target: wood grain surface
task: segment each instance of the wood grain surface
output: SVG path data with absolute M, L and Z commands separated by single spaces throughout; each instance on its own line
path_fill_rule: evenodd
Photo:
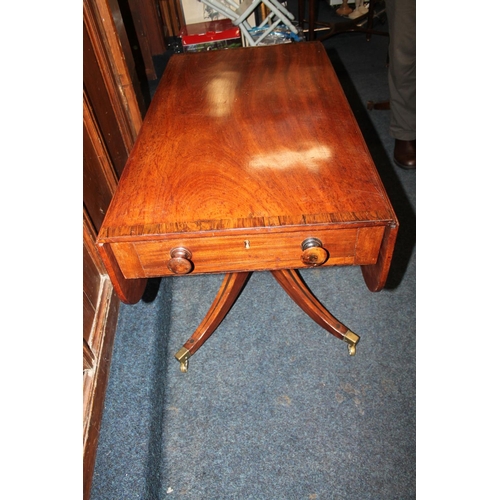
M 377 261 L 384 231 L 387 226 L 397 229 L 397 220 L 358 126 L 323 46 L 318 41 L 175 55 L 171 58 L 154 97 L 99 234 L 99 246 L 109 245 L 125 278 L 170 275 L 167 265 L 170 247 L 188 245 L 194 262 L 193 272 L 224 272 L 305 267 L 301 260 L 301 241 L 320 232 L 330 257 L 324 265 L 351 264 L 374 265 Z M 296 233 L 293 249 L 288 251 L 290 235 Z

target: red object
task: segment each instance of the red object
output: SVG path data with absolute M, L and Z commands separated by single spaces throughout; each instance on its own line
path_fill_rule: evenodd
M 183 46 L 231 39 L 240 37 L 240 31 L 238 27 L 233 25 L 230 19 L 223 19 L 220 20 L 198 23 L 188 25 L 183 27 L 180 32 Z

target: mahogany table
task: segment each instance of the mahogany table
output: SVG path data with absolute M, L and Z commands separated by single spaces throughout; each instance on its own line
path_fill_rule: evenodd
M 203 322 L 175 356 L 186 372 L 189 359 L 221 323 L 253 271 L 270 271 L 291 298 L 317 323 L 347 344 L 352 355 L 360 338 L 341 323 L 308 290 L 297 270 L 313 266 L 359 265 L 369 290 L 378 291 L 385 285 L 399 224 L 358 126 L 323 46 L 318 41 L 277 45 L 172 55 L 149 109 L 99 233 L 97 242 L 99 251 L 119 298 L 126 303 L 137 303 L 144 291 L 147 278 L 209 273 L 225 273 L 223 283 Z

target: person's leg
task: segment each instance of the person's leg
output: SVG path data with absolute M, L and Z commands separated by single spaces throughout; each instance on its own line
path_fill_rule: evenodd
M 386 0 L 386 9 L 388 18 L 390 39 L 389 44 L 389 67 L 388 78 L 389 84 L 391 118 L 389 132 L 395 140 L 394 160 L 401 168 L 412 169 L 416 167 L 416 0 Z

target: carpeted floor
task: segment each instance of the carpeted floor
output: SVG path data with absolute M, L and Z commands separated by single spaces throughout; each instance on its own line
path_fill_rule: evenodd
M 393 141 L 388 134 L 389 112 L 366 110 L 366 101 L 388 99 L 386 65 L 388 37 L 375 36 L 367 43 L 364 33 L 340 34 L 324 42 L 399 218 L 401 227 L 388 285 L 379 293 L 368 292 L 358 267 L 321 268 L 301 272 L 304 280 L 324 305 L 341 321 L 361 336 L 356 356 L 349 357 L 346 345 L 323 330 L 298 308 L 268 273 L 254 273 L 231 311 L 203 348 L 192 357 L 188 373 L 181 373 L 174 355 L 205 316 L 222 280 L 222 275 L 189 276 L 152 281 L 144 300 L 133 306 L 121 305 L 93 482 L 92 500 L 165 499 L 213 500 L 293 500 L 298 499 L 403 500 L 416 498 L 415 431 L 415 265 L 415 238 L 416 174 L 396 168 L 391 161 Z M 334 18 L 334 10 L 321 3 L 320 19 Z

